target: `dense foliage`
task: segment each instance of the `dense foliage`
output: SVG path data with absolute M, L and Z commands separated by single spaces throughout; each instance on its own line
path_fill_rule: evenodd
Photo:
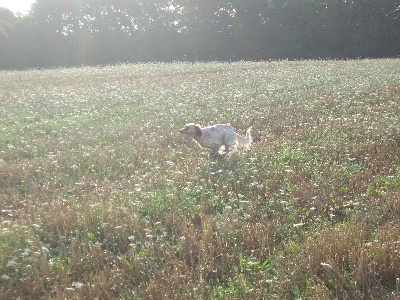
M 400 55 L 400 0 L 355 0 L 351 1 L 341 0 L 264 0 L 155 0 L 149 1 L 131 0 L 37 0 L 27 16 L 15 16 L 8 10 L 0 9 L 0 68 L 19 68 L 106 64 L 122 62 L 171 61 L 213 61 L 285 59 L 383 57 L 392 57 Z

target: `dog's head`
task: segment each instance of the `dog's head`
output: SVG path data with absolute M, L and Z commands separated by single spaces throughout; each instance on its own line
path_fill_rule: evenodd
M 191 135 L 193 135 L 200 136 L 202 133 L 201 129 L 199 125 L 195 125 L 194 123 L 189 123 L 185 125 L 184 128 L 180 129 L 179 132 L 183 134 L 186 134 L 187 139 L 189 139 Z

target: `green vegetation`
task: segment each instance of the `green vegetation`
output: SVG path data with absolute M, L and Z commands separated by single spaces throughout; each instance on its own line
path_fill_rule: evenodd
M 400 289 L 400 60 L 327 61 L 187 64 L 152 64 L 14 72 L 0 72 L 0 294 L 6 299 L 337 299 L 398 299 Z M 206 125 L 229 122 L 241 134 L 252 125 L 254 142 L 249 152 L 233 152 L 226 159 L 210 160 L 206 151 L 183 139 L 177 130 L 188 121 Z

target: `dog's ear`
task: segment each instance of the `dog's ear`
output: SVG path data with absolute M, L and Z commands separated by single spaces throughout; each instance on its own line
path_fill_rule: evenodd
M 195 135 L 199 136 L 202 135 L 201 127 L 199 125 L 195 125 Z

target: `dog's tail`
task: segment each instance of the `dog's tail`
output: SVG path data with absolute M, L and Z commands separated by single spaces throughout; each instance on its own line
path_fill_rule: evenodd
M 251 127 L 249 127 L 246 133 L 246 137 L 244 137 L 238 134 L 237 133 L 236 138 L 239 144 L 239 146 L 243 146 L 248 149 L 251 145 L 252 142 L 251 133 L 250 133 L 252 128 Z

